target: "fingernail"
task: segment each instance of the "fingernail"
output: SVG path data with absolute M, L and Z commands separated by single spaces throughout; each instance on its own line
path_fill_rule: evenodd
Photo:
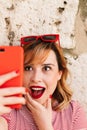
M 19 70 L 16 70 L 17 75 L 19 72 Z
M 52 95 L 49 95 L 49 98 L 52 98 Z
M 28 88 L 26 88 L 25 91 L 28 92 L 29 92 Z

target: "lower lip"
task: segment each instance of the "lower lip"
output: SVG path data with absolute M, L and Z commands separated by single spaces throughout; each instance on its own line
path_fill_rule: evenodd
M 35 96 L 35 94 L 31 92 L 31 89 L 29 92 L 32 98 L 37 99 L 41 98 L 45 90 L 41 93 L 40 94 L 36 94 Z
M 32 98 L 37 99 L 41 98 L 41 96 L 42 96 L 44 92 L 38 95 L 29 94 L 32 96 Z

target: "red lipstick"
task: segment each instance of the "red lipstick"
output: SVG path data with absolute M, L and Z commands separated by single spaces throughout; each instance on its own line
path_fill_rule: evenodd
M 36 99 L 40 98 L 43 94 L 45 90 L 46 89 L 42 86 L 31 86 L 30 89 L 30 94 L 32 97 L 32 98 Z

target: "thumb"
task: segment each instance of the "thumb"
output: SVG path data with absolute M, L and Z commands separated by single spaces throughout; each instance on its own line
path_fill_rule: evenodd
M 48 111 L 52 111 L 52 109 L 51 98 L 49 97 L 46 104 L 46 109 L 47 107 Z
M 50 97 L 47 101 L 47 107 L 46 108 L 49 114 L 50 119 L 52 120 L 52 108 L 51 99 Z

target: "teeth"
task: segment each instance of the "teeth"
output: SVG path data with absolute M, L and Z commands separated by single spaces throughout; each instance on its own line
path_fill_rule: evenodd
M 33 90 L 43 90 L 43 88 L 30 88 Z

